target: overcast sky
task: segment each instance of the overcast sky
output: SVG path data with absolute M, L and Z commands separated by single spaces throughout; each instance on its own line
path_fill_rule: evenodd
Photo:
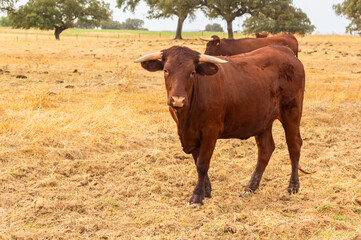
M 345 29 L 349 22 L 348 20 L 343 17 L 337 16 L 333 10 L 332 5 L 342 2 L 344 0 L 293 0 L 294 6 L 300 9 L 307 14 L 312 24 L 316 26 L 314 33 L 317 34 L 345 34 Z M 110 3 L 113 11 L 113 19 L 122 22 L 127 18 L 136 18 L 144 20 L 145 24 L 144 27 L 154 31 L 168 30 L 175 31 L 177 23 L 177 18 L 173 16 L 173 19 L 146 19 L 148 8 L 144 3 L 138 5 L 134 14 L 130 12 L 124 12 L 115 7 L 115 0 L 106 0 L 106 2 Z M 204 30 L 206 25 L 209 23 L 219 23 L 226 31 L 226 23 L 221 19 L 208 19 L 201 11 L 197 11 L 195 20 L 190 23 L 188 18 L 184 21 L 183 31 L 195 31 Z M 236 18 L 233 24 L 234 31 L 238 30 L 242 30 L 242 23 L 245 18 Z

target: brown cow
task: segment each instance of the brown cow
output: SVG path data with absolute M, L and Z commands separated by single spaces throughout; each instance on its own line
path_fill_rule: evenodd
M 256 38 L 266 38 L 268 36 L 268 32 L 266 31 L 263 31 L 255 33 Z
M 305 82 L 305 75 L 302 63 L 297 59 L 289 48 L 278 46 L 264 47 L 250 53 L 226 57 L 213 57 L 201 54 L 186 47 L 175 46 L 157 53 L 145 55 L 134 62 L 141 62 L 142 67 L 151 72 L 163 70 L 169 108 L 173 118 L 177 122 L 178 132 L 184 152 L 193 155 L 198 174 L 198 181 L 189 202 L 200 204 L 205 197 L 211 197 L 211 185 L 207 174 L 211 158 L 217 139 L 237 138 L 244 139 L 254 136 L 258 147 L 258 160 L 256 168 L 250 180 L 245 189 L 246 193 L 254 192 L 259 186 L 260 180 L 275 147 L 272 135 L 272 125 L 275 119 L 280 120 L 286 133 L 286 139 L 292 164 L 292 171 L 288 188 L 288 193 L 297 193 L 299 189 L 298 167 L 302 141 L 299 130 L 303 101 Z
M 205 53 L 206 54 L 214 56 L 230 56 L 238 54 L 250 52 L 259 48 L 272 45 L 287 46 L 292 50 L 298 58 L 298 41 L 293 35 L 289 34 L 282 35 L 264 38 L 252 38 L 230 39 L 224 39 L 226 38 L 220 39 L 218 36 L 214 35 L 211 37 L 213 38 L 203 39 L 209 41 L 206 48 Z

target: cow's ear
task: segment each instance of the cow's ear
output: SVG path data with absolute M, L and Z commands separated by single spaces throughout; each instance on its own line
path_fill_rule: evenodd
M 218 71 L 218 66 L 212 63 L 204 62 L 206 63 L 202 63 L 198 64 L 197 69 L 196 67 L 196 72 L 201 75 L 212 75 L 217 73 Z
M 163 69 L 163 65 L 161 61 L 157 60 L 151 60 L 149 61 L 141 62 L 141 66 L 145 69 L 151 72 L 159 71 Z
M 213 38 L 212 42 L 215 46 L 219 46 L 220 44 L 220 39 L 217 35 L 213 35 L 212 38 Z

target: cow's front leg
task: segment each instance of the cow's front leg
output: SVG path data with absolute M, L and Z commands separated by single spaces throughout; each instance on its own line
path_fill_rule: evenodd
M 210 181 L 208 174 L 207 172 L 205 179 L 205 198 L 211 198 L 211 193 L 212 189 Z M 198 148 L 192 152 L 192 155 L 194 159 L 195 164 L 197 167 L 197 161 L 199 154 L 199 148 Z
M 209 168 L 211 157 L 213 153 L 215 146 L 217 138 L 216 137 L 210 138 L 206 138 L 204 137 L 201 142 L 199 149 L 199 153 L 196 161 L 196 165 L 198 176 L 198 181 L 196 186 L 193 192 L 193 194 L 189 202 L 189 203 L 194 204 L 203 204 L 203 202 L 202 202 L 206 195 L 205 193 L 206 193 L 205 189 L 206 185 L 207 173 Z M 209 183 L 209 178 L 208 181 Z M 210 188 L 210 183 L 209 186 Z

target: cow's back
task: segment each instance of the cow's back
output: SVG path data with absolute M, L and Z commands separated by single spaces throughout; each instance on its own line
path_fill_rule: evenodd
M 247 38 L 232 40 L 226 39 L 222 39 L 221 45 L 222 47 L 220 55 L 225 55 L 229 56 L 237 54 L 245 53 L 253 51 L 260 48 L 273 45 L 286 46 L 292 50 L 297 57 L 298 55 L 298 41 L 293 35 L 289 34 L 283 34 L 285 35 L 276 36 L 265 38 Z

